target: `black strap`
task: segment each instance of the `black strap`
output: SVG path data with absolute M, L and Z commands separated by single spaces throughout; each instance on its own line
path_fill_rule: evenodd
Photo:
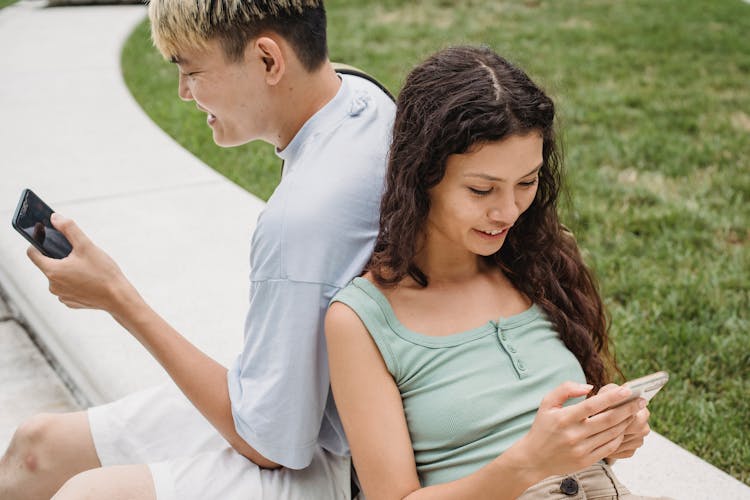
M 375 78 L 362 70 L 353 66 L 337 62 L 330 62 L 337 73 L 356 76 L 367 80 L 379 87 L 389 98 L 395 102 L 395 98 L 385 86 Z
M 395 98 L 385 86 L 372 76 L 356 67 L 342 63 L 336 62 L 331 62 L 332 65 L 336 73 L 355 76 L 365 79 L 376 85 L 380 89 L 393 101 L 395 102 Z M 282 159 L 280 172 L 283 173 L 284 166 L 284 162 Z

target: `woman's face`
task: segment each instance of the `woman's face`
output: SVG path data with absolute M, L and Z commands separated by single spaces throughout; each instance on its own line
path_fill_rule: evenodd
M 482 144 L 466 153 L 449 156 L 446 163 L 446 174 L 439 184 L 430 190 L 431 207 L 428 218 L 426 243 L 434 250 L 489 256 L 497 252 L 501 247 L 508 232 L 519 217 L 533 203 L 538 187 L 538 179 L 543 160 L 542 152 L 543 140 L 539 132 L 534 131 L 524 135 L 514 135 L 499 141 Z

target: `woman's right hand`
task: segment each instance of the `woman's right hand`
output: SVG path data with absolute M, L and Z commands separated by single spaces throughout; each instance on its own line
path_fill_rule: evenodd
M 624 432 L 645 402 L 639 398 L 615 408 L 610 408 L 626 400 L 631 394 L 631 390 L 624 387 L 600 393 L 574 405 L 562 406 L 567 400 L 588 394 L 593 389 L 591 385 L 567 382 L 562 384 L 545 396 L 541 403 L 536 417 L 529 432 L 512 448 L 528 469 L 544 475 L 539 480 L 551 475 L 571 473 L 589 466 L 609 456 L 618 449 L 624 438 Z

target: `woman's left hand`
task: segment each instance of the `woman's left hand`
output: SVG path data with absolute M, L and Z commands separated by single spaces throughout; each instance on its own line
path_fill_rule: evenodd
M 626 458 L 632 457 L 635 453 L 637 449 L 643 445 L 645 436 L 650 433 L 650 428 L 649 424 L 650 412 L 646 406 L 637 413 L 632 421 L 626 428 L 624 432 L 625 436 L 619 448 L 606 459 L 609 464 L 613 463 L 615 459 Z M 609 384 L 601 388 L 600 392 L 605 392 L 619 388 L 618 384 Z

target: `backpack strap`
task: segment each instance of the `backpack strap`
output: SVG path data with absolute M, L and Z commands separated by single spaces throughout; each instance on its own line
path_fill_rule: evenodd
M 395 102 L 395 98 L 388 89 L 384 85 L 371 75 L 356 67 L 346 64 L 338 62 L 330 62 L 337 73 L 356 76 L 367 80 L 379 87 L 389 98 Z
M 332 62 L 331 63 L 336 73 L 356 76 L 368 80 L 384 92 L 391 100 L 395 102 L 395 98 L 385 86 L 372 76 L 360 69 L 350 65 L 338 62 Z M 282 159 L 281 166 L 281 172 L 283 172 L 284 162 Z

